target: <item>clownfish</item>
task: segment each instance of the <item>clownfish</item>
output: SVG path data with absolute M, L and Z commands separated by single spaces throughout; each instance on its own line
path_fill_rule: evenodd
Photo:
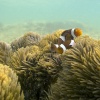
M 51 50 L 56 52 L 60 54 L 61 54 L 67 50 L 65 49 L 68 49 L 74 46 L 75 44 L 74 39 L 77 37 L 82 35 L 82 30 L 79 28 L 72 28 L 74 29 L 65 30 L 61 35 L 58 40 L 58 43 L 57 44 L 53 44 L 52 42 L 51 46 Z

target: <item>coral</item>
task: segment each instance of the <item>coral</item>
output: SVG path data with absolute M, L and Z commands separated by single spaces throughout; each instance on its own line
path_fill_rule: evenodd
M 10 46 L 11 45 L 4 42 L 0 42 L 0 63 L 4 64 L 8 64 L 7 63 L 9 59 L 10 54 L 11 56 L 11 51 L 12 51 Z
M 24 100 L 24 96 L 22 91 L 21 93 L 21 87 L 18 81 L 18 77 L 17 76 L 11 68 L 9 68 L 9 66 L 4 65 L 0 64 L 0 100 Z
M 25 35 L 17 39 L 12 42 L 11 43 L 12 50 L 15 51 L 19 48 L 33 45 L 36 45 L 41 39 L 40 35 L 37 34 L 32 32 L 27 32 L 29 33 L 23 34 Z
M 83 37 L 78 38 L 78 42 L 76 38 L 76 40 L 77 42 L 74 48 L 71 49 L 66 51 L 62 56 L 61 59 L 62 59 L 62 63 L 63 69 L 61 73 L 60 74 L 59 78 L 56 83 L 57 84 L 52 85 L 52 92 L 53 93 L 49 94 L 49 99 L 52 100 L 99 100 L 100 98 L 100 64 L 100 48 L 99 43 L 98 41 L 91 38 L 87 36 L 85 36 Z

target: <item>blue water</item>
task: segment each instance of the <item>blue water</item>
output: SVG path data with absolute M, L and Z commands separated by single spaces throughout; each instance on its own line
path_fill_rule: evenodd
M 86 32 L 90 34 L 100 34 L 100 0 L 0 0 L 0 34 L 4 32 L 8 33 L 6 32 L 10 33 L 10 31 L 14 31 L 15 28 L 16 32 L 23 33 L 27 31 L 35 31 L 39 32 L 40 29 L 41 31 L 40 32 L 45 33 L 45 30 L 48 34 L 49 33 L 57 29 L 61 28 L 65 29 L 75 27 L 79 27 L 81 28 Z M 33 23 L 38 26 L 36 26 L 34 30 L 32 27 Z M 19 26 L 21 26 L 19 31 L 18 25 Z M 42 28 L 44 29 L 39 28 L 40 27 L 44 27 Z M 45 23 L 47 24 L 44 25 L 44 23 Z M 39 24 L 36 24 L 37 23 Z

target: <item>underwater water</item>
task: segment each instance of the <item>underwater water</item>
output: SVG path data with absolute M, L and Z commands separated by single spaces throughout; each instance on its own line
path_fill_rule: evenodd
M 100 24 L 100 0 L 0 0 L 0 41 L 3 41 L 10 42 L 15 39 L 30 31 L 37 32 L 35 33 L 41 34 L 45 34 L 52 33 L 57 30 L 62 29 L 68 29 L 76 27 L 80 27 L 83 31 L 83 34 L 87 34 L 92 37 L 98 39 L 100 38 L 100 28 L 99 30 Z

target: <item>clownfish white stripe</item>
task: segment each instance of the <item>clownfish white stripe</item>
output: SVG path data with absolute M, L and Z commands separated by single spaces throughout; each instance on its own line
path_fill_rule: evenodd
M 59 46 L 63 48 L 63 51 L 66 51 L 66 47 L 62 44 Z
M 65 37 L 64 36 L 60 36 L 60 38 L 64 41 L 65 41 Z
M 74 27 L 71 31 L 71 36 L 72 34 L 73 38 L 77 38 L 76 37 L 74 33 L 75 28 Z
M 68 45 L 74 46 L 72 45 L 76 45 L 75 44 L 74 40 L 71 40 L 71 43 Z
M 58 44 L 55 44 L 56 48 L 58 48 Z

